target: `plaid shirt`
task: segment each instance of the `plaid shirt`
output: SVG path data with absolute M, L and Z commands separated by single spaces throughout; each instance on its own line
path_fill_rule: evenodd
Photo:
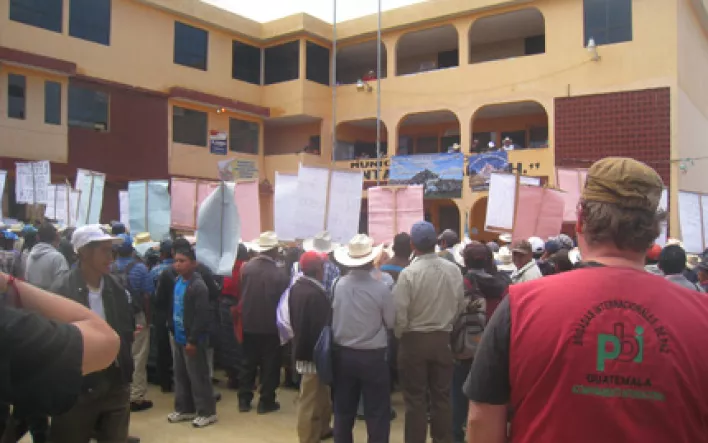
M 324 265 L 324 271 L 323 284 L 331 301 L 333 296 L 332 291 L 332 286 L 335 280 L 340 277 L 341 272 L 337 266 L 329 260 L 327 260 Z

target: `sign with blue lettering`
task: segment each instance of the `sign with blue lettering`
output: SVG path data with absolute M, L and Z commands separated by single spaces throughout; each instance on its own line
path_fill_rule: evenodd
M 226 155 L 228 150 L 228 136 L 227 132 L 215 131 L 210 131 L 210 137 L 209 141 L 210 151 L 213 154 L 222 155 Z

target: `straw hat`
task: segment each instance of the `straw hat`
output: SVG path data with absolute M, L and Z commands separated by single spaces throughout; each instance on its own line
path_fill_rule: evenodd
M 147 243 L 152 241 L 151 237 L 149 232 L 143 232 L 135 235 L 133 239 L 133 247 L 137 247 L 139 245 Z
M 319 233 L 312 238 L 303 241 L 303 248 L 306 253 L 311 251 L 328 254 L 340 246 L 335 243 L 333 243 L 330 235 L 328 231 L 324 231 Z
M 334 256 L 335 260 L 344 266 L 351 267 L 357 267 L 365 265 L 373 261 L 381 253 L 381 246 L 377 247 L 373 247 L 373 239 L 364 234 L 358 234 L 351 239 L 348 245 L 339 248 L 334 251 Z
M 498 239 L 502 242 L 507 243 L 511 243 L 512 241 L 512 237 L 511 233 L 503 233 L 499 235 Z
M 500 262 L 497 266 L 498 270 L 503 271 L 516 271 L 516 267 L 513 263 L 513 258 L 511 250 L 507 246 L 503 246 L 499 248 L 499 252 L 495 254 L 497 259 Z
M 259 237 L 250 243 L 251 249 L 257 252 L 265 252 L 273 249 L 279 247 L 279 241 L 276 233 L 272 231 L 266 231 L 268 232 L 261 233 Z

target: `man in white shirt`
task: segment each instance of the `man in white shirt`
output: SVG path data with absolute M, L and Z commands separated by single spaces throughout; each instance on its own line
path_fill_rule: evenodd
M 534 258 L 532 246 L 528 240 L 516 241 L 512 246 L 513 262 L 517 269 L 511 276 L 512 283 L 518 283 L 535 280 L 543 276 Z

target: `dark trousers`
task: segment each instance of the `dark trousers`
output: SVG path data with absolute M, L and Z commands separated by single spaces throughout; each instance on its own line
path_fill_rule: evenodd
M 239 380 L 239 400 L 250 404 L 254 396 L 256 378 L 259 374 L 260 386 L 260 404 L 273 404 L 276 399 L 276 390 L 280 381 L 281 355 L 280 340 L 278 334 L 255 334 L 243 332 L 243 351 L 244 359 Z
M 128 437 L 128 433 L 130 417 L 130 384 L 111 384 L 107 383 L 103 386 L 97 387 L 90 392 L 80 394 L 77 402 L 71 410 L 64 414 L 52 418 L 50 435 L 52 443 L 88 443 L 92 437 L 99 443 L 125 443 Z
M 334 354 L 334 425 L 334 439 L 336 443 L 353 443 L 353 428 L 355 423 L 360 395 L 363 395 L 365 420 L 367 425 L 368 443 L 388 443 L 390 430 L 390 373 L 386 355 L 386 349 L 372 350 L 357 350 L 349 348 L 337 348 Z
M 451 393 L 452 407 L 452 420 L 453 438 L 455 443 L 461 443 L 466 441 L 465 434 L 465 428 L 469 405 L 469 401 L 463 391 L 463 386 L 467 378 L 471 368 L 472 360 L 467 361 L 455 361 L 453 372 Z
M 452 443 L 452 420 L 450 394 L 453 371 L 453 358 L 450 346 L 450 332 L 438 332 L 410 332 L 403 335 L 399 343 L 399 372 L 400 382 L 406 407 L 404 439 L 406 443 L 425 443 L 427 439 L 427 410 L 426 391 L 429 392 L 430 410 L 430 433 L 433 443 Z
M 157 351 L 156 372 L 159 383 L 162 389 L 168 391 L 172 389 L 173 385 L 172 370 L 173 362 L 172 351 L 170 341 L 170 333 L 165 320 L 162 322 L 156 322 L 154 329 L 156 336 Z M 157 320 L 157 313 L 154 318 Z
M 175 411 L 180 413 L 193 414 L 202 417 L 209 417 L 216 414 L 216 402 L 214 396 L 208 361 L 206 345 L 197 345 L 195 355 L 189 356 L 186 352 L 184 346 L 174 342 L 173 353 L 175 380 Z

